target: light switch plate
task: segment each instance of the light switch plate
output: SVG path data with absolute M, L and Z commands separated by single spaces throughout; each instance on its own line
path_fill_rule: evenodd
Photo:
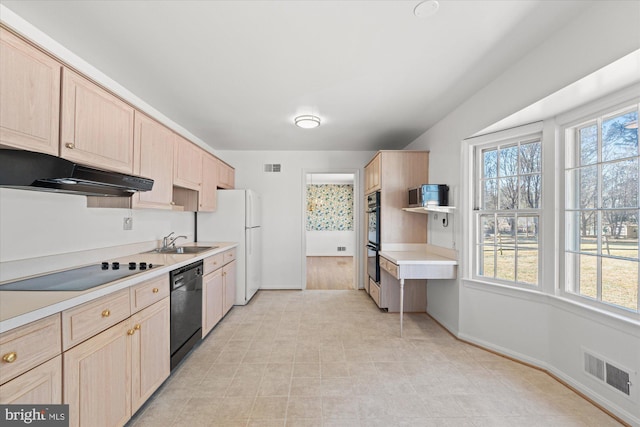
M 133 218 L 131 217 L 124 217 L 123 222 L 123 230 L 132 230 L 133 226 Z

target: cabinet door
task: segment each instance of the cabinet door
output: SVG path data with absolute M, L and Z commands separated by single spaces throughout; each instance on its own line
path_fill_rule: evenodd
M 174 150 L 174 170 L 173 185 L 194 190 L 200 190 L 200 184 L 202 180 L 202 150 L 190 142 L 180 136 L 176 135 Z
M 223 299 L 224 301 L 223 314 L 226 314 L 232 307 L 235 303 L 236 291 L 236 261 L 233 261 L 223 267 L 224 298 Z
M 129 319 L 120 323 L 67 351 L 63 354 L 63 403 L 70 405 L 70 427 L 90 426 L 95 427 L 106 427 L 123 426 L 131 416 L 131 338 L 128 334 Z
M 135 114 L 134 137 L 134 174 L 154 179 L 153 189 L 149 191 L 136 193 L 133 197 L 133 206 L 137 208 L 148 208 L 171 209 L 171 205 L 173 193 L 173 166 L 174 144 L 174 133 L 167 128 L 136 110 Z
M 0 29 L 0 144 L 6 146 L 58 155 L 58 145 L 61 64 L 4 29 Z
M 233 189 L 235 186 L 235 171 L 232 167 L 221 161 L 219 161 L 218 187 L 225 189 Z
M 128 173 L 133 173 L 133 145 L 134 109 L 123 101 L 99 87 L 93 83 L 64 67 L 62 84 L 61 139 L 60 153 L 63 158 L 100 168 Z
M 198 211 L 206 211 L 211 212 L 216 210 L 217 206 L 217 197 L 218 177 L 219 161 L 212 156 L 203 153 L 202 158 L 202 185 L 199 194 L 199 204 Z
M 365 167 L 365 195 L 370 193 L 381 189 L 381 166 L 382 154 L 378 153 Z
M 223 270 L 219 269 L 203 277 L 203 318 L 202 322 L 203 326 L 203 336 L 206 336 L 213 328 L 223 316 L 223 292 Z
M 168 377 L 170 373 L 170 307 L 169 296 L 132 316 L 130 326 L 134 332 L 131 337 L 132 357 L 131 397 L 132 401 L 131 414 L 135 413 L 153 393 Z
M 48 361 L 10 381 L 0 386 L 0 404 L 58 404 L 62 403 L 62 356 L 59 355 Z

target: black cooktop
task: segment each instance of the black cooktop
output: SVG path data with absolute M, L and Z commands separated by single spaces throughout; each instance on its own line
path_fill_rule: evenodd
M 159 265 L 142 262 L 140 263 L 105 263 L 87 266 L 83 267 L 16 281 L 0 285 L 0 291 L 82 291 L 146 271 L 153 268 L 159 267 Z

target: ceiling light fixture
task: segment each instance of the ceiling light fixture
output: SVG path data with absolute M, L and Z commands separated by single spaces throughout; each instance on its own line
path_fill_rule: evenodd
M 306 129 L 310 129 L 315 128 L 320 126 L 321 122 L 320 118 L 316 116 L 312 115 L 303 115 L 297 116 L 294 120 L 296 126 Z
M 414 15 L 420 18 L 424 18 L 432 16 L 436 14 L 439 8 L 439 2 L 435 0 L 427 0 L 429 1 L 424 1 L 418 4 L 414 9 Z

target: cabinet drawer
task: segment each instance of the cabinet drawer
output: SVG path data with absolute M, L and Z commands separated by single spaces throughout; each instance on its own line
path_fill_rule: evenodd
M 52 359 L 38 366 L 10 381 L 0 386 L 0 404 L 42 405 L 43 404 L 62 404 L 62 356 L 58 355 Z
M 169 278 L 166 274 L 162 276 L 139 284 L 130 288 L 130 296 L 131 314 L 133 314 L 148 306 L 169 296 Z
M 0 384 L 4 383 L 50 359 L 61 353 L 61 333 L 60 316 L 57 314 L 0 334 L 0 353 L 3 357 L 0 361 Z
M 225 264 L 227 264 L 235 260 L 236 258 L 236 250 L 235 248 L 224 252 L 223 251 L 224 263 Z
M 398 266 L 392 262 L 381 257 L 380 260 L 380 266 L 389 273 L 395 278 L 397 279 L 398 277 Z
M 130 304 L 129 289 L 122 290 L 62 312 L 62 334 L 63 350 L 66 350 L 76 345 L 98 333 L 116 324 L 130 316 Z
M 225 254 L 221 253 L 204 259 L 204 275 L 208 274 L 222 267 L 224 263 L 224 255 Z
M 370 295 L 377 305 L 380 306 L 380 289 L 377 283 L 370 279 L 369 281 L 369 285 Z

